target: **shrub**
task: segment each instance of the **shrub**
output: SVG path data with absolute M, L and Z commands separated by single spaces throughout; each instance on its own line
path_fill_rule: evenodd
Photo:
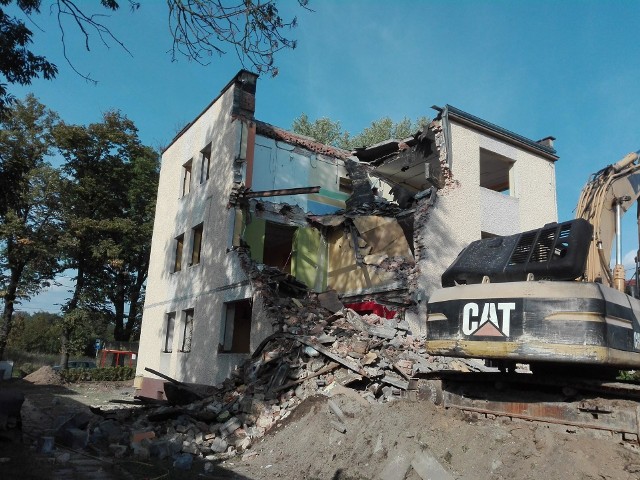
M 26 376 L 32 373 L 41 367 L 39 367 L 29 362 L 25 362 L 18 367 L 19 372 L 22 377 Z
M 135 376 L 135 369 L 131 367 L 126 366 L 122 367 L 114 367 L 85 369 L 72 369 L 61 371 L 61 375 L 64 381 L 71 383 L 85 381 L 113 381 L 132 380 Z

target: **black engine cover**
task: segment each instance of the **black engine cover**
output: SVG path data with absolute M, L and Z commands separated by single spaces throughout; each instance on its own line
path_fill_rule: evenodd
M 489 238 L 473 242 L 462 251 L 451 266 L 442 274 L 442 286 L 449 287 L 458 284 L 468 284 L 481 283 L 483 277 L 488 276 L 492 282 L 524 281 L 531 272 L 537 280 L 573 280 L 583 275 L 594 227 L 585 219 L 577 219 L 568 222 L 548 224 L 541 228 L 509 236 Z

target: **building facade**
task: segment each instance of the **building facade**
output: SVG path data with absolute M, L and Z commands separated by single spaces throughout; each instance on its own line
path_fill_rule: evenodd
M 276 307 L 264 293 L 265 285 L 276 285 L 280 294 L 288 290 L 292 296 L 335 290 L 344 304 L 358 310 L 405 318 L 414 334 L 423 334 L 427 295 L 439 286 L 440 275 L 465 245 L 483 236 L 511 234 L 557 220 L 554 163 L 558 159 L 549 141 L 536 143 L 449 106 L 437 110 L 437 117 L 411 138 L 391 140 L 351 152 L 325 145 L 255 119 L 256 74 L 241 70 L 210 105 L 177 135 L 163 153 L 146 298 L 141 334 L 137 374 L 148 378 L 145 395 L 160 396 L 162 382 L 144 369 L 148 367 L 180 381 L 212 385 L 226 379 L 270 334 L 284 328 Z

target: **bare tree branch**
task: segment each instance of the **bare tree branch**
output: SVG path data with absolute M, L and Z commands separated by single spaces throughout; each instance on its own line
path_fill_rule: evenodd
M 133 56 L 124 43 L 118 39 L 102 21 L 103 18 L 108 18 L 108 15 L 100 14 L 87 14 L 72 0 L 54 0 L 51 6 L 52 11 L 56 14 L 61 36 L 61 40 L 63 48 L 63 55 L 65 59 L 74 72 L 89 82 L 96 84 L 96 80 L 91 78 L 89 74 L 81 73 L 72 62 L 68 54 L 65 38 L 66 34 L 65 29 L 65 19 L 70 18 L 80 31 L 84 38 L 85 49 L 90 52 L 90 38 L 92 33 L 98 36 L 103 45 L 107 48 L 110 48 L 110 43 L 115 43 L 130 55 Z M 112 10 L 118 9 L 119 5 L 115 2 L 111 0 L 102 0 L 102 5 Z M 129 2 L 132 10 L 138 9 L 139 4 L 130 0 Z
M 296 41 L 290 38 L 286 33 L 297 25 L 297 19 L 285 20 L 279 14 L 275 0 L 246 0 L 234 5 L 224 0 L 167 0 L 169 11 L 169 27 L 173 37 L 172 61 L 180 54 L 203 65 L 209 65 L 208 58 L 215 54 L 222 55 L 226 53 L 220 45 L 230 44 L 234 49 L 243 67 L 251 65 L 260 73 L 269 73 L 274 76 L 279 72 L 274 63 L 274 54 L 281 50 L 296 47 Z M 308 10 L 308 0 L 298 0 L 299 5 Z

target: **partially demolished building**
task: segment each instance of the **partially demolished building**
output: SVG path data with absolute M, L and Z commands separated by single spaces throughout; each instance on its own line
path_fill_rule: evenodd
M 429 294 L 440 285 L 440 275 L 467 243 L 485 236 L 511 234 L 557 221 L 553 137 L 535 142 L 449 106 L 436 108 L 436 118 L 410 138 L 390 140 L 351 152 L 332 147 L 257 120 L 254 116 L 257 75 L 241 70 L 206 109 L 179 133 L 163 153 L 150 266 L 139 353 L 138 375 L 148 377 L 146 366 L 180 381 L 212 385 L 222 381 L 274 332 L 296 333 L 299 324 L 319 324 L 318 334 L 326 324 L 314 309 L 303 319 L 300 307 L 293 315 L 286 305 L 303 306 L 302 299 L 329 291 L 352 311 L 395 321 L 414 336 L 424 335 L 426 304 Z M 161 390 L 160 381 L 145 381 L 146 396 Z

